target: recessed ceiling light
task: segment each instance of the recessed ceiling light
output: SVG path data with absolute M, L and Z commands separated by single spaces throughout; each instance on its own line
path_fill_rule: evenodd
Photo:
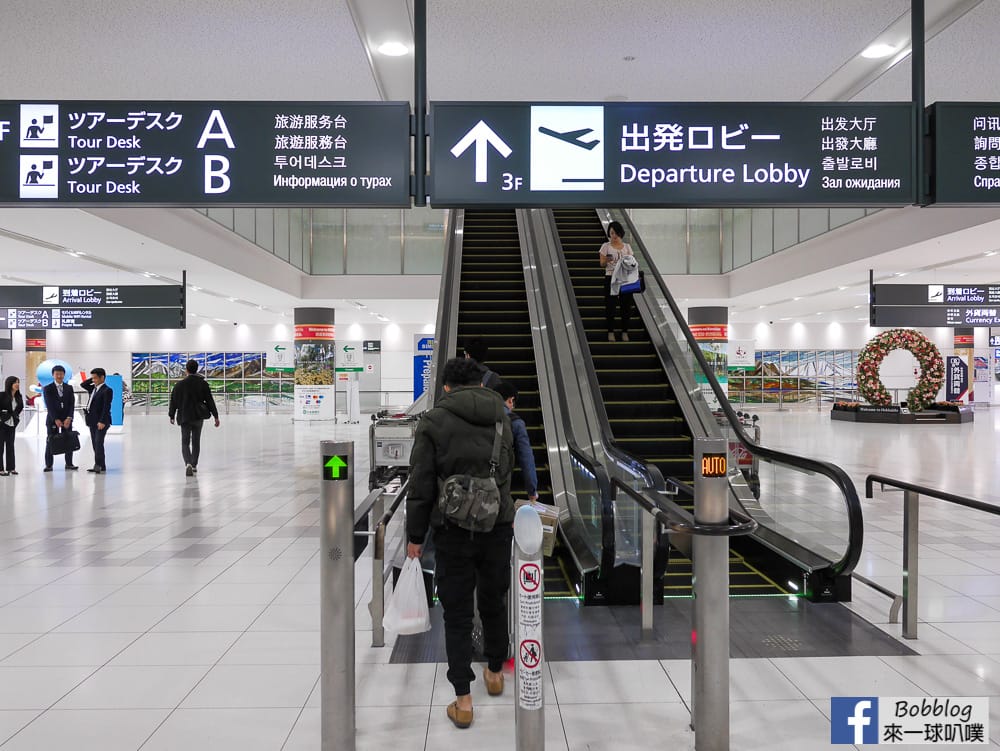
M 854 306 L 855 309 L 859 309 L 865 307 L 864 305 L 858 305 Z
M 840 290 L 842 291 L 847 289 L 847 286 L 838 286 L 838 290 Z
M 895 272 L 894 275 L 896 277 L 901 277 L 905 276 L 907 272 Z
M 860 321 L 867 321 L 870 319 L 867 317 L 861 317 L 856 320 Z
M 987 251 L 983 254 L 986 256 L 993 256 L 997 254 L 997 250 L 990 250 L 992 251 Z
M 793 301 L 797 301 L 801 300 L 801 297 L 792 297 Z
M 879 59 L 887 57 L 895 53 L 898 48 L 885 43 L 874 43 L 861 52 L 861 56 L 867 59 Z
M 228 322 L 228 319 L 216 318 L 214 320 L 221 323 Z
M 194 285 L 190 285 L 189 288 L 191 291 L 195 291 L 196 292 L 201 291 L 200 287 Z
M 399 41 L 389 41 L 380 45 L 377 49 L 378 52 L 384 55 L 392 57 L 400 57 L 408 54 L 410 50 L 409 46 Z
M 825 313 L 821 312 L 817 312 L 816 315 L 822 315 Z
M 759 309 L 763 309 L 767 306 L 765 305 L 761 305 L 757 308 Z

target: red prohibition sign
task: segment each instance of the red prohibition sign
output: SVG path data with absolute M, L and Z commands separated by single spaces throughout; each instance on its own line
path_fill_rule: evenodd
M 522 665 L 526 668 L 531 669 L 538 667 L 541 659 L 541 646 L 539 642 L 535 640 L 526 639 L 521 642 L 519 652 Z
M 526 563 L 521 565 L 519 573 L 519 577 L 521 588 L 525 591 L 529 593 L 535 592 L 539 587 L 541 582 L 541 574 L 539 564 L 531 563 Z

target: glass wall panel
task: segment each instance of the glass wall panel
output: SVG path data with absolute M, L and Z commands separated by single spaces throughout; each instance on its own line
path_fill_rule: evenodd
M 283 260 L 289 261 L 289 215 L 287 209 L 275 209 L 274 214 L 274 253 Z
M 444 230 L 447 219 L 446 210 L 423 207 L 417 207 L 411 210 L 403 211 L 404 229 L 403 274 L 440 274 L 442 270 L 445 241 Z
M 687 274 L 687 213 L 685 209 L 635 209 L 632 213 L 632 218 L 660 274 Z
M 730 271 L 734 268 L 733 263 L 733 209 L 723 209 L 721 213 L 722 217 L 722 270 L 724 273 Z
M 758 260 L 773 253 L 773 214 L 772 209 L 753 209 L 751 213 L 751 222 L 752 260 Z
M 738 268 L 749 263 L 751 259 L 751 209 L 735 209 L 733 221 L 733 268 Z
M 269 208 L 255 209 L 255 242 L 262 247 L 272 252 L 274 248 L 274 210 Z
M 830 229 L 845 225 L 858 219 L 863 218 L 866 214 L 864 208 L 839 208 L 835 209 L 830 209 Z
M 211 208 L 207 210 L 207 216 L 222 225 L 232 230 L 234 226 L 234 210 L 231 208 Z
M 774 240 L 774 248 L 775 252 L 790 247 L 798 242 L 798 229 L 799 213 L 797 209 L 774 209 L 774 224 L 773 228 Z
M 401 254 L 400 209 L 348 209 L 346 213 L 347 217 L 347 274 L 402 274 Z
M 308 237 L 307 233 L 303 231 L 304 225 L 308 216 L 308 211 L 297 208 L 295 209 L 289 209 L 289 262 L 294 266 L 298 268 L 303 268 L 303 243 Z
M 688 211 L 690 244 L 691 248 L 690 257 L 690 273 L 697 273 L 718 274 L 722 270 L 720 232 L 721 213 L 719 209 L 692 209 Z
M 251 242 L 255 242 L 255 210 L 251 208 L 236 208 L 234 211 L 234 231 Z
M 314 209 L 312 230 L 313 236 L 312 259 L 311 273 L 319 275 L 336 274 L 344 274 L 344 209 Z
M 828 231 L 829 229 L 829 209 L 801 209 L 799 217 L 799 241 L 801 242 Z

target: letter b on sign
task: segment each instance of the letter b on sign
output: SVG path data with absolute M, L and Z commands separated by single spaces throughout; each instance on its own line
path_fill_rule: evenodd
M 228 174 L 230 162 L 227 157 L 219 155 L 205 155 L 205 170 L 204 191 L 206 195 L 211 194 L 219 194 L 228 192 L 231 186 L 231 180 Z

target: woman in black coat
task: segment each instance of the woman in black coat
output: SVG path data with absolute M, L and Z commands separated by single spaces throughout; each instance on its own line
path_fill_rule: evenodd
M 4 389 L 0 396 L 0 476 L 16 475 L 14 446 L 16 430 L 24 404 L 19 388 L 19 379 L 15 376 L 10 376 L 5 379 Z

